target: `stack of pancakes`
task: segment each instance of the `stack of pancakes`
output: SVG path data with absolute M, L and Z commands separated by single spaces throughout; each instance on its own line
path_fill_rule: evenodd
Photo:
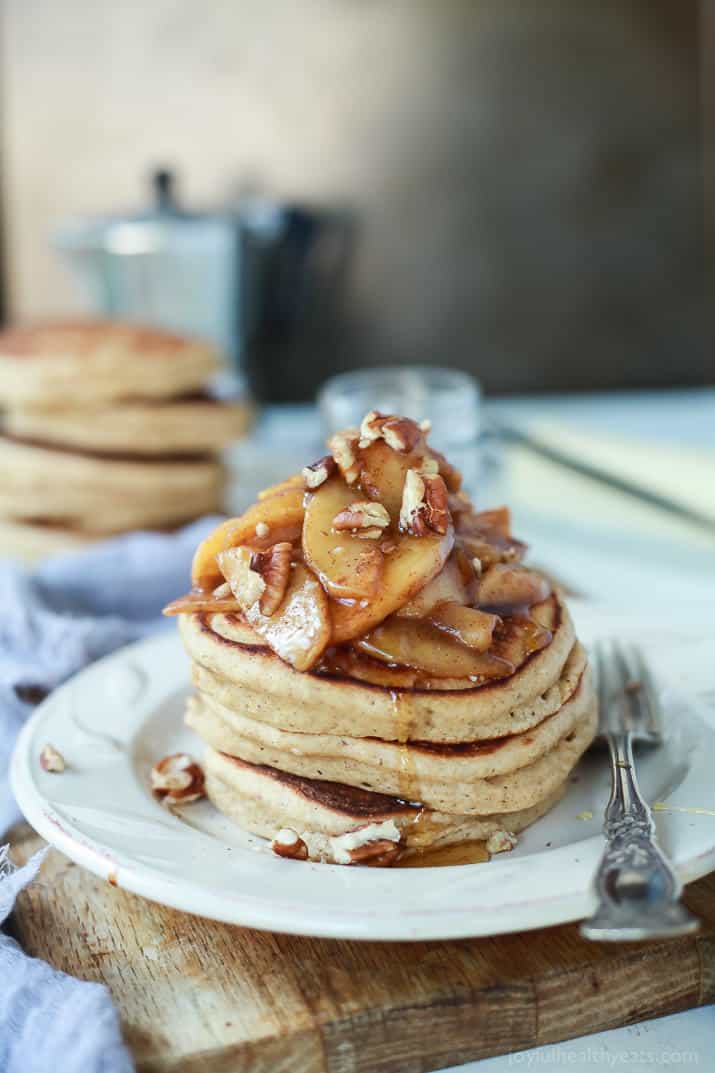
M 216 355 L 208 345 L 161 330 L 111 322 L 64 322 L 11 330 L 0 335 L 0 406 L 5 410 L 0 445 L 0 553 L 33 559 L 105 536 L 134 528 L 172 528 L 200 514 L 221 510 L 224 480 L 219 451 L 244 430 L 247 418 L 244 405 L 213 400 L 206 387 L 218 368 Z
M 347 434 L 355 452 L 350 461 L 339 443 L 332 458 L 306 470 L 305 519 L 299 520 L 300 489 L 295 478 L 269 492 L 245 516 L 223 526 L 196 552 L 193 592 L 173 605 L 192 664 L 195 693 L 188 704 L 187 723 L 204 739 L 207 793 L 216 806 L 247 830 L 270 839 L 280 854 L 339 863 L 392 864 L 436 848 L 483 839 L 491 852 L 513 847 L 516 834 L 551 808 L 564 792 L 570 773 L 596 733 L 597 708 L 590 670 L 561 594 L 518 561 L 524 547 L 510 537 L 506 511 L 476 513 L 459 488 L 459 476 L 414 433 L 403 451 L 372 440 L 361 430 Z M 322 499 L 330 508 L 322 517 L 321 539 L 329 541 L 334 562 L 374 562 L 360 550 L 373 540 L 383 559 L 375 595 L 360 600 L 337 596 L 348 575 L 335 573 L 314 540 L 314 516 Z M 366 498 L 389 505 L 381 535 L 363 538 L 332 513 L 335 499 L 352 500 L 353 515 Z M 391 491 L 409 469 L 443 496 L 448 513 L 429 512 L 409 498 L 405 479 L 399 521 Z M 275 576 L 282 556 L 291 559 L 290 574 L 276 610 Z M 328 472 L 319 486 L 314 475 L 320 464 Z M 409 580 L 400 565 L 411 555 Z

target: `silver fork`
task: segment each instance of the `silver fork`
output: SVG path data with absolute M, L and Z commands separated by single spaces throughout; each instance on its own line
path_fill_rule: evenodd
M 598 642 L 594 651 L 599 703 L 599 733 L 609 745 L 612 773 L 612 790 L 605 814 L 604 830 L 606 846 L 593 883 L 599 900 L 595 915 L 581 924 L 581 934 L 588 939 L 612 941 L 655 939 L 687 934 L 698 930 L 699 922 L 680 902 L 681 885 L 668 861 L 656 842 L 654 822 L 649 808 L 639 791 L 634 768 L 633 743 L 639 741 L 655 747 L 662 743 L 661 712 L 656 689 L 646 664 L 637 646 Z

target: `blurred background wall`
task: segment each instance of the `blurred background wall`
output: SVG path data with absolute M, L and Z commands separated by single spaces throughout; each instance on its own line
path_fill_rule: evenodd
M 452 364 L 476 371 L 490 390 L 563 389 L 714 381 L 715 361 L 706 341 L 703 278 L 703 198 L 700 78 L 701 6 L 689 0 L 247 0 L 122 0 L 5 0 L 2 17 L 2 182 L 6 311 L 15 320 L 76 311 L 80 296 L 46 241 L 53 227 L 69 216 L 138 207 L 144 199 L 147 173 L 158 164 L 176 167 L 187 204 L 216 206 L 247 184 L 282 198 L 350 209 L 357 228 L 340 317 L 297 353 L 279 388 L 286 396 L 305 394 L 325 372 L 356 364 L 402 361 Z

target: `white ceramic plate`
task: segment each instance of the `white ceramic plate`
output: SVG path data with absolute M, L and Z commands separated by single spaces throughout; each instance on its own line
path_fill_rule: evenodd
M 601 849 L 600 825 L 610 779 L 604 754 L 594 752 L 581 763 L 560 806 L 522 835 L 517 849 L 483 864 L 415 870 L 350 868 L 284 860 L 273 855 L 263 840 L 245 834 L 203 800 L 173 815 L 154 800 L 147 786 L 151 764 L 159 757 L 182 749 L 200 756 L 200 742 L 181 722 L 188 685 L 188 662 L 173 631 L 129 647 L 91 666 L 48 697 L 23 730 L 12 762 L 12 784 L 22 811 L 40 834 L 77 863 L 131 891 L 181 910 L 249 927 L 317 936 L 393 940 L 441 939 L 519 931 L 577 919 L 592 911 L 590 883 Z M 708 675 L 715 664 L 715 642 L 684 617 L 682 627 L 591 608 L 576 608 L 575 617 L 583 640 L 613 634 L 640 641 L 663 688 L 668 721 L 667 747 L 639 755 L 638 770 L 642 787 L 651 802 L 667 802 L 668 809 L 656 812 L 659 837 L 685 883 L 715 869 L 715 780 L 711 777 L 715 744 L 715 695 Z M 38 756 L 47 741 L 59 748 L 69 764 L 63 775 L 44 773 Z

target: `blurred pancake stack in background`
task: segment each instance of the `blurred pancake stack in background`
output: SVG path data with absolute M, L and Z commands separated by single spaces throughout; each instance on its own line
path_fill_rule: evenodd
M 208 344 L 161 330 L 108 321 L 56 323 L 10 330 L 0 335 L 0 405 L 4 409 L 0 449 L 0 553 L 31 560 L 130 529 L 173 528 L 204 513 L 219 511 L 223 508 L 224 475 L 220 450 L 245 430 L 249 413 L 245 403 L 216 399 L 207 387 L 218 368 L 217 355 Z

